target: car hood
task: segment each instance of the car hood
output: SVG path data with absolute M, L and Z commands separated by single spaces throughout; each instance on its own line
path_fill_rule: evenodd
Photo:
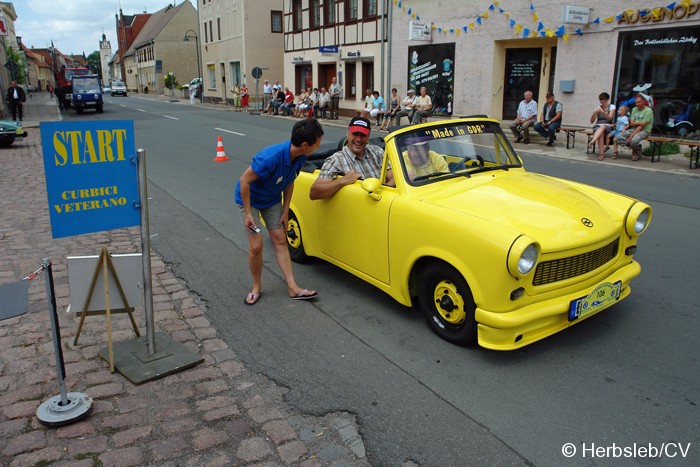
M 424 202 L 431 203 L 448 210 L 457 211 L 486 220 L 492 223 L 529 236 L 540 243 L 543 251 L 555 251 L 570 248 L 574 245 L 588 244 L 608 239 L 621 229 L 625 211 L 613 204 L 604 201 L 612 193 L 586 186 L 586 190 L 560 179 L 524 172 L 489 172 L 458 180 L 449 188 L 423 198 Z M 624 198 L 616 194 L 617 199 Z

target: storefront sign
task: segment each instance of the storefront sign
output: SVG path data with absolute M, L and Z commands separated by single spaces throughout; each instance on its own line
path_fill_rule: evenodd
M 694 16 L 700 8 L 700 3 L 688 3 L 688 4 L 677 2 L 673 8 L 662 7 L 651 9 L 643 9 L 635 11 L 625 11 L 619 16 L 618 24 L 629 24 L 654 22 L 657 23 L 665 20 L 672 21 L 687 19 Z
M 322 53 L 338 53 L 339 51 L 339 47 L 337 46 L 320 46 L 319 48 L 319 52 Z
M 432 32 L 431 23 L 419 22 L 413 21 L 409 21 L 409 41 L 426 41 L 430 42 L 432 39 Z
M 455 43 L 427 45 L 409 47 L 409 68 L 408 72 L 409 80 L 409 88 L 415 89 L 417 95 L 422 86 L 427 87 L 427 94 L 431 97 L 434 113 L 448 115 L 452 113 L 454 85 L 454 69 Z
M 590 8 L 586 7 L 581 7 L 569 5 L 564 5 L 562 8 L 562 22 L 570 24 L 588 24 L 589 20 Z
M 361 56 L 361 51 L 359 50 L 355 50 L 357 51 L 350 51 L 346 52 L 346 57 L 349 58 L 360 58 Z
M 688 43 L 695 44 L 698 39 L 694 36 L 682 36 L 680 37 L 668 37 L 660 39 L 642 39 L 644 40 L 633 39 L 633 46 L 649 46 L 681 44 Z
M 306 59 L 302 56 L 298 56 L 296 57 L 292 57 L 292 62 L 295 63 L 303 63 L 305 60 Z
M 87 121 L 83 122 L 41 122 L 41 136 L 49 209 L 53 238 L 58 238 L 140 225 L 139 196 L 133 121 Z

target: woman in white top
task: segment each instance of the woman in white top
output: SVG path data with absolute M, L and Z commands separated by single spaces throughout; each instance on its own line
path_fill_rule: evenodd
M 590 122 L 594 124 L 593 129 L 594 133 L 588 146 L 588 149 L 594 152 L 596 142 L 598 142 L 599 150 L 598 160 L 604 160 L 605 145 L 608 135 L 613 125 L 615 114 L 615 105 L 610 103 L 610 97 L 608 93 L 604 92 L 599 95 L 600 105 L 596 107 L 591 116 Z

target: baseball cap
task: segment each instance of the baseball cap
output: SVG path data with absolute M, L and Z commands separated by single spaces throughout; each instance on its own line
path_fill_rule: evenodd
M 407 93 L 413 93 L 414 95 L 415 91 L 414 89 L 409 89 L 408 88 Z
M 361 117 L 355 117 L 350 120 L 349 129 L 351 133 L 359 132 L 366 135 L 369 135 L 371 128 L 371 124 L 369 120 L 365 118 Z
M 405 140 L 405 144 L 408 145 L 422 145 L 428 142 L 432 139 L 430 136 L 424 135 L 417 135 L 415 136 L 411 136 Z

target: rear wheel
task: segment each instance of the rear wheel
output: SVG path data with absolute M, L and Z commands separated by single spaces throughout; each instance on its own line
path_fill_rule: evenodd
M 452 267 L 443 263 L 433 263 L 426 267 L 420 275 L 419 294 L 419 302 L 425 316 L 432 330 L 440 337 L 454 344 L 465 345 L 473 343 L 476 338 L 475 304 L 470 290 L 464 278 Z
M 290 255 L 291 258 L 294 262 L 301 263 L 305 262 L 308 258 L 303 247 L 302 236 L 300 225 L 296 216 L 291 209 L 289 213 L 288 225 L 286 233 L 287 242 Z

